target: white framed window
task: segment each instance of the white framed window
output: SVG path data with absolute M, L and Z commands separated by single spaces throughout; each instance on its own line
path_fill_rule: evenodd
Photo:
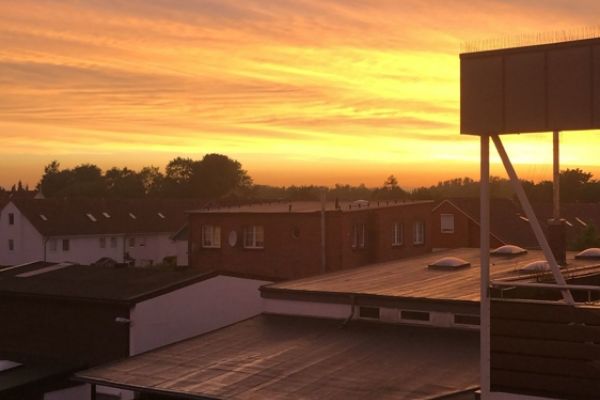
M 117 238 L 115 237 L 111 237 L 110 240 L 110 247 L 112 248 L 116 248 L 117 246 Z
M 15 221 L 15 217 L 14 213 L 9 213 L 8 216 L 8 224 L 10 225 L 14 225 Z
M 403 244 L 403 224 L 401 223 L 394 223 L 393 227 L 392 236 L 392 246 L 399 246 Z
M 425 226 L 423 221 L 416 221 L 413 226 L 413 244 L 418 245 L 424 244 L 425 240 Z
M 57 241 L 56 239 L 52 239 L 48 241 L 48 245 L 49 251 L 51 251 L 53 252 L 57 251 Z
M 251 225 L 253 226 L 248 226 L 244 228 L 243 232 L 244 242 L 244 248 L 264 248 L 264 227 L 259 225 Z
M 352 237 L 352 247 L 355 248 L 364 248 L 366 244 L 366 227 L 364 223 L 353 224 Z
M 70 240 L 68 239 L 63 239 L 62 242 L 62 249 L 65 253 L 66 252 L 70 251 Z
M 10 251 L 14 251 L 14 240 L 12 239 L 8 239 L 8 250 Z
M 220 226 L 212 225 L 202 225 L 202 247 L 207 248 L 221 248 L 221 230 Z
M 99 240 L 99 244 L 100 248 L 106 248 L 106 238 L 104 237 L 100 237 Z
M 441 233 L 454 233 L 454 214 L 441 214 L 440 219 Z

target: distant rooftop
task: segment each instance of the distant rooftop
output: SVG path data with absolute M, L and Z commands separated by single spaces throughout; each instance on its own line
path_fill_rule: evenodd
M 373 296 L 400 299 L 471 302 L 480 302 L 480 264 L 479 249 L 469 248 L 434 252 L 419 256 L 295 280 L 267 285 L 262 288 L 263 293 L 285 296 L 291 294 L 307 295 L 311 293 L 342 296 L 357 295 Z M 535 281 L 541 277 L 540 273 L 524 273 L 519 270 L 530 262 L 545 259 L 541 250 L 531 250 L 525 254 L 508 258 L 491 256 L 491 278 L 495 280 L 520 281 Z M 573 277 L 579 274 L 586 274 L 594 270 L 597 274 L 600 270 L 597 262 L 574 259 L 575 253 L 570 251 L 567 256 L 569 275 Z M 470 267 L 450 271 L 428 268 L 429 265 L 444 257 L 457 257 L 471 264 Z
M 98 266 L 83 266 L 66 263 L 62 264 L 39 262 L 16 267 L 0 268 L 0 296 L 13 295 L 27 295 L 83 299 L 93 301 L 104 301 L 124 303 L 135 303 L 215 276 L 218 274 L 192 267 L 175 268 L 171 267 L 123 267 L 119 268 Z
M 302 213 L 311 213 L 321 211 L 321 202 L 317 201 L 275 201 L 262 203 L 227 207 L 210 208 L 188 211 L 192 214 L 201 213 Z M 332 211 L 353 212 L 379 208 L 398 207 L 420 204 L 432 204 L 434 201 L 403 201 L 385 200 L 375 201 L 360 200 L 356 201 L 343 201 L 337 202 L 328 200 L 325 204 L 325 211 Z
M 138 199 L 90 199 L 86 198 L 68 199 L 38 199 L 22 198 L 11 200 L 15 205 L 40 233 L 46 236 L 99 234 L 138 233 L 173 233 L 179 230 L 187 220 L 186 210 L 199 208 L 203 204 L 200 200 Z

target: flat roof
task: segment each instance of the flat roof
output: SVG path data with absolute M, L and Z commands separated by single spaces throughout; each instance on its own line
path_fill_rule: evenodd
M 315 201 L 277 201 L 272 202 L 235 206 L 203 209 L 188 211 L 189 214 L 220 213 L 309 213 L 321 211 L 321 202 Z M 351 202 L 345 201 L 341 202 L 327 201 L 325 207 L 325 211 L 334 211 L 351 212 L 362 211 L 372 209 L 408 206 L 420 204 L 433 204 L 433 200 L 415 201 L 403 201 L 385 200 L 375 201 L 360 200 Z
M 127 303 L 134 303 L 166 293 L 171 291 L 219 275 L 215 272 L 211 272 L 195 267 L 120 267 L 92 266 L 72 264 L 58 269 L 52 269 L 62 264 L 37 262 L 19 266 L 0 269 L 0 296 L 9 295 L 36 296 L 72 298 L 100 301 Z
M 478 248 L 461 248 L 429 253 L 423 255 L 336 272 L 267 285 L 261 288 L 263 294 L 280 294 L 283 298 L 287 294 L 301 295 L 314 293 L 344 296 L 348 298 L 352 295 L 366 295 L 421 300 L 480 302 L 480 261 Z M 530 250 L 525 254 L 511 258 L 492 256 L 490 274 L 492 280 L 509 280 L 530 281 L 540 278 L 541 273 L 523 273 L 518 270 L 530 262 L 545 259 L 542 250 Z M 591 265 L 598 273 L 600 261 L 578 260 L 574 258 L 576 252 L 567 252 L 568 267 L 564 270 L 572 277 L 584 271 L 589 274 Z M 457 257 L 471 263 L 470 267 L 453 270 L 432 269 L 427 266 L 444 257 Z
M 188 398 L 267 399 L 301 398 L 306 399 L 354 399 L 375 398 L 398 399 L 430 399 L 475 389 L 478 385 L 479 373 L 478 333 L 437 328 L 399 326 L 354 322 L 343 327 L 339 321 L 285 316 L 261 315 L 225 328 L 120 361 L 77 373 L 76 379 L 86 382 L 140 391 Z

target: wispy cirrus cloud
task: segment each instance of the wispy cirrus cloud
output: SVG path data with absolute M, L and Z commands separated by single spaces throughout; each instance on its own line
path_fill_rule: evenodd
M 151 158 L 218 151 L 237 157 L 251 171 L 263 171 L 258 179 L 278 181 L 266 173 L 270 162 L 285 176 L 286 165 L 295 165 L 303 159 L 314 169 L 322 165 L 334 174 L 330 160 L 338 160 L 345 170 L 350 162 L 373 163 L 373 183 L 395 170 L 395 166 L 410 163 L 429 163 L 433 169 L 451 160 L 468 165 L 474 159 L 464 153 L 475 149 L 472 138 L 458 138 L 458 52 L 461 41 L 591 24 L 600 7 L 595 2 L 539 1 L 437 1 L 271 0 L 200 0 L 107 2 L 103 1 L 26 1 L 0 3 L 0 129 L 7 133 L 0 137 L 0 153 L 29 155 L 41 165 L 50 158 L 81 154 L 83 162 L 90 153 L 112 154 L 116 163 L 121 161 L 141 165 Z M 1 184 L 9 178 L 0 176 Z

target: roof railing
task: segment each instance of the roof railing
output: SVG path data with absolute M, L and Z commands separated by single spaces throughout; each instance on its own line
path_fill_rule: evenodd
M 593 301 L 590 295 L 594 292 L 600 292 L 600 286 L 592 285 L 562 284 L 547 283 L 527 282 L 517 282 L 495 281 L 490 281 L 490 287 L 493 288 L 501 289 L 500 298 L 503 298 L 503 294 L 502 289 L 519 288 L 547 289 L 552 290 L 558 290 L 583 291 L 587 292 L 587 303 L 592 303 Z M 526 299 L 542 303 L 555 303 L 555 301 L 536 299 Z

